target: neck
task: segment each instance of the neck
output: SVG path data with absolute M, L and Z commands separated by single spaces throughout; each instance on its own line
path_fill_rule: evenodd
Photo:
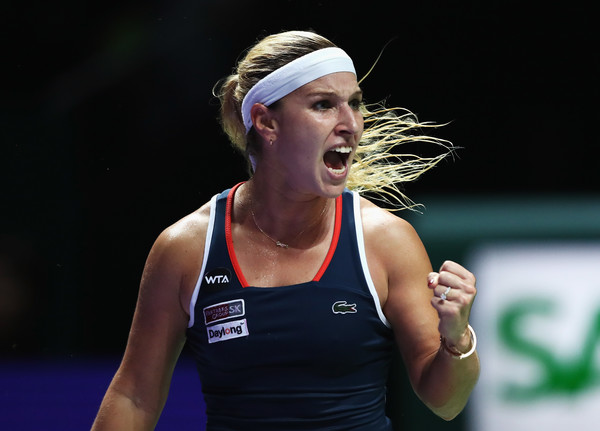
M 246 183 L 242 189 L 243 193 L 243 199 L 241 203 L 244 207 L 247 219 L 261 235 L 283 248 L 292 247 L 299 247 L 314 243 L 327 235 L 331 226 L 331 215 L 334 208 L 334 199 L 322 197 L 315 197 L 293 196 L 289 193 L 280 193 L 275 189 L 257 184 L 254 178 Z

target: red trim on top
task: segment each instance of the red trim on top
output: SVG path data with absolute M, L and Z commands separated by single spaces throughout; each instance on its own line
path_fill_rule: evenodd
M 332 240 L 328 252 L 324 261 L 321 267 L 313 279 L 313 281 L 320 281 L 320 279 L 328 267 L 328 266 L 332 259 L 336 249 L 340 235 L 342 219 L 342 194 L 336 198 L 335 215 L 335 219 L 334 230 Z
M 225 234 L 227 247 L 230 259 L 235 272 L 238 279 L 243 288 L 248 287 L 249 285 L 242 272 L 239 263 L 235 254 L 232 236 L 231 223 L 231 216 L 233 205 L 233 198 L 237 189 L 244 182 L 240 182 L 233 187 L 230 191 L 227 197 L 225 220 Z
M 231 189 L 227 197 L 225 220 L 225 234 L 228 253 L 234 270 L 239 281 L 243 288 L 250 286 L 242 271 L 236 256 L 232 237 L 231 222 L 231 217 L 233 205 L 233 199 L 236 191 L 243 182 L 240 182 Z M 342 218 L 342 205 L 343 201 L 342 194 L 336 198 L 335 205 L 335 218 L 333 235 L 328 252 L 322 265 L 312 281 L 319 281 L 326 270 L 333 257 L 338 243 L 341 230 Z

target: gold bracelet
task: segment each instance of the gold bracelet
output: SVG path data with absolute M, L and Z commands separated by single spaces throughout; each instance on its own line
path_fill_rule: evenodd
M 470 331 L 471 344 L 471 348 L 467 353 L 463 353 L 455 349 L 450 347 L 446 342 L 446 337 L 440 336 L 441 347 L 448 353 L 457 359 L 461 360 L 466 358 L 470 356 L 475 352 L 477 344 L 477 338 L 475 332 L 472 327 L 468 324 L 469 333 Z

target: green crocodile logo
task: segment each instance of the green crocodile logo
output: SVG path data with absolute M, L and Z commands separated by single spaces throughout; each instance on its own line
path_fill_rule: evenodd
M 355 313 L 357 312 L 356 305 L 357 304 L 348 304 L 347 301 L 336 301 L 332 306 L 332 310 L 334 314 L 338 314 Z

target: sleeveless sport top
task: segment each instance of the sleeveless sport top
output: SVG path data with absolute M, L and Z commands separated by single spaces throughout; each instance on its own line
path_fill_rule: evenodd
M 207 431 L 230 431 L 343 430 L 388 431 L 393 428 L 385 414 L 386 384 L 394 344 L 392 331 L 383 313 L 367 267 L 364 248 L 358 194 L 346 190 L 336 201 L 335 229 L 329 252 L 321 268 L 312 281 L 295 285 L 264 288 L 248 285 L 235 257 L 231 235 L 231 211 L 234 193 L 239 185 L 213 197 L 202 268 L 192 299 L 187 343 L 196 361 L 207 409 Z

